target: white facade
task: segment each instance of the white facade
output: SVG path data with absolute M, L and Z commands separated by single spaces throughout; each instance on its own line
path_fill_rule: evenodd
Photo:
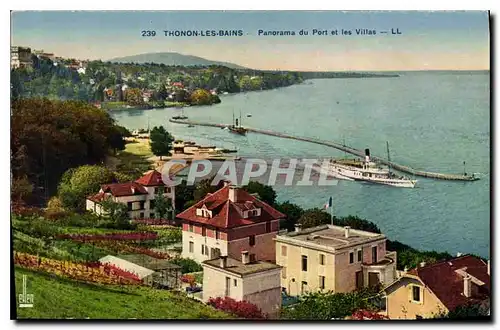
M 155 198 L 155 190 L 159 187 L 144 187 L 148 192 L 148 194 L 125 196 L 121 196 L 115 197 L 108 193 L 107 195 L 112 198 L 113 201 L 128 205 L 129 209 L 129 219 L 144 219 L 157 218 L 158 216 L 155 212 L 154 207 L 152 207 L 151 203 Z M 99 215 L 104 215 L 104 211 L 100 203 L 87 199 L 86 202 L 86 210 L 93 212 Z M 166 192 L 163 194 L 166 198 L 171 200 L 173 208 L 175 201 L 175 192 L 174 187 L 165 187 Z M 101 188 L 100 193 L 103 192 Z
M 182 257 L 192 259 L 199 263 L 203 261 L 213 259 L 218 257 L 222 255 L 228 255 L 228 243 L 227 241 L 197 234 L 193 232 L 186 231 L 182 230 Z M 217 255 L 217 249 L 221 252 Z
M 277 316 L 281 307 L 281 267 L 267 269 L 263 269 L 262 271 L 245 275 L 234 273 L 229 270 L 203 263 L 203 301 L 206 302 L 211 298 L 222 297 L 229 297 L 237 301 L 246 301 L 255 305 L 272 318 Z

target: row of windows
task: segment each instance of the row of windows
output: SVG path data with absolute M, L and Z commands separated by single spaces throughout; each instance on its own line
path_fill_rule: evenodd
M 257 216 L 259 212 L 257 211 L 259 210 L 249 210 L 248 213 L 248 217 L 255 216 Z
M 378 260 L 378 251 L 376 246 L 375 246 L 373 247 L 372 248 L 372 263 L 376 263 Z M 303 271 L 307 271 L 307 256 L 302 255 L 302 265 Z M 326 261 L 326 257 L 325 255 L 320 253 L 319 256 L 319 264 L 321 265 L 325 265 Z M 362 262 L 363 258 L 363 256 L 362 249 L 358 249 L 360 250 L 357 250 L 357 262 Z M 355 256 L 354 252 L 350 252 L 349 255 L 349 263 L 352 264 L 355 262 Z M 281 255 L 283 256 L 287 256 L 287 246 L 283 245 L 281 247 Z
M 302 271 L 307 271 L 308 262 L 308 258 L 306 255 L 302 255 Z M 372 262 L 375 263 L 377 262 L 377 247 L 373 247 L 372 250 Z M 326 257 L 325 255 L 320 253 L 319 256 L 319 264 L 321 265 L 325 265 L 326 261 Z M 357 260 L 358 262 L 362 262 L 362 251 L 361 249 L 357 251 Z M 354 263 L 354 252 L 350 252 L 349 255 L 349 263 L 352 264 Z M 282 246 L 282 255 L 286 257 L 286 246 Z
M 319 264 L 321 265 L 325 265 L 326 263 L 326 255 L 321 253 L 319 255 Z M 305 271 L 307 271 L 307 256 L 302 255 L 302 260 L 303 270 Z M 287 246 L 282 245 L 281 248 L 281 255 L 283 256 L 287 256 Z M 305 270 L 303 269 L 305 268 Z M 304 266 L 305 264 L 305 267 Z
M 357 262 L 362 262 L 362 249 L 358 249 L 360 250 L 357 250 Z M 354 252 L 350 252 L 349 255 L 349 263 L 352 264 L 354 263 Z
M 221 253 L 219 248 L 209 248 L 207 245 L 203 244 L 201 246 L 201 254 L 204 255 L 209 256 L 209 252 L 211 251 L 211 256 L 214 258 L 218 257 L 222 254 Z M 194 253 L 194 249 L 195 249 L 193 240 L 192 242 L 191 240 L 189 243 L 189 253 Z
M 188 227 L 188 231 L 190 232 L 194 232 L 194 226 L 191 224 L 189 224 Z M 215 231 L 215 237 L 216 239 L 220 239 L 220 231 L 216 230 Z M 202 227 L 202 236 L 206 236 L 206 228 L 204 227 Z
M 255 235 L 250 235 L 249 238 L 249 244 L 250 246 L 254 246 L 255 244 Z M 267 233 L 271 232 L 271 224 L 270 222 L 266 222 L 266 231 Z M 188 227 L 188 231 L 190 232 L 194 232 L 194 226 L 191 224 L 189 224 Z M 215 237 L 216 239 L 220 239 L 220 232 L 217 230 L 215 230 Z M 206 236 L 206 230 L 208 230 L 204 227 L 202 227 L 202 236 Z
M 171 193 L 171 187 L 164 187 L 164 193 Z M 160 192 L 160 188 L 159 190 L 160 187 L 155 187 L 154 190 L 154 194 L 158 194 Z
M 140 212 L 139 215 L 139 219 L 143 219 L 145 218 L 145 214 L 144 212 Z M 149 218 L 154 219 L 155 217 L 155 213 L 150 213 L 150 214 Z
M 378 250 L 377 246 L 373 246 L 375 247 L 372 247 L 372 263 L 376 263 L 378 260 Z M 362 249 L 358 249 L 360 250 L 357 250 L 357 262 L 362 262 L 363 260 L 363 256 Z M 349 263 L 352 264 L 354 263 L 354 252 L 350 252 L 349 255 Z
M 319 281 L 318 283 L 319 289 L 325 289 L 325 286 L 326 280 L 325 276 L 319 275 Z M 287 275 L 286 272 L 287 268 L 285 267 L 283 267 L 282 270 L 282 278 L 285 279 L 286 279 Z M 306 281 L 302 281 L 302 285 L 305 286 L 307 286 L 307 282 Z
M 325 288 L 325 277 L 320 275 L 319 277 L 319 281 L 318 285 L 320 290 L 326 289 Z M 302 293 L 306 293 L 308 290 L 307 285 L 308 287 L 307 281 L 302 281 L 301 283 L 300 292 Z M 283 289 L 287 290 L 284 288 L 283 288 Z
M 139 204 L 139 208 L 135 210 L 144 210 L 145 208 L 145 201 L 140 201 Z M 137 202 L 129 202 L 127 203 L 128 211 L 132 211 L 133 209 L 133 204 Z
M 144 210 L 145 208 L 145 201 L 139 201 L 139 208 L 135 210 Z M 128 211 L 133 211 L 133 203 L 138 203 L 136 202 L 128 202 L 127 205 Z M 155 201 L 153 200 L 151 200 L 149 206 L 150 209 L 154 209 L 155 207 Z

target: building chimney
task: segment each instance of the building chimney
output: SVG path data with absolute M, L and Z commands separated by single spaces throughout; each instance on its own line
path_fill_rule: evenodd
M 233 202 L 237 202 L 237 187 L 236 187 L 233 185 L 229 185 L 229 188 L 228 199 Z
M 488 260 L 487 263 L 487 274 L 490 275 L 490 260 Z
M 344 229 L 345 238 L 349 238 L 350 236 L 350 231 L 351 227 L 349 226 L 345 226 Z
M 366 163 L 370 162 L 370 151 L 367 147 L 365 150 L 365 161 Z
M 302 225 L 300 223 L 296 223 L 295 226 L 295 232 L 301 232 L 302 228 Z
M 221 256 L 220 259 L 220 268 L 227 268 L 227 256 Z
M 242 251 L 241 254 L 241 260 L 244 265 L 245 263 L 245 265 L 250 263 L 249 256 L 249 252 L 247 251 Z
M 465 297 L 471 297 L 471 277 L 469 274 L 466 274 L 465 278 L 464 276 L 464 284 L 463 293 Z

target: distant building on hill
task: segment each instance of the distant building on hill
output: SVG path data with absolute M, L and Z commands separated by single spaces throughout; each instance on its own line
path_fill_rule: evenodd
M 48 53 L 43 51 L 45 50 L 35 50 L 34 49 L 33 54 L 39 57 L 40 58 L 46 59 L 50 59 L 51 61 L 55 61 L 56 57 L 55 57 L 54 53 Z
M 29 47 L 11 46 L 11 68 L 16 68 L 31 67 L 33 63 L 31 56 L 32 56 L 31 49 Z

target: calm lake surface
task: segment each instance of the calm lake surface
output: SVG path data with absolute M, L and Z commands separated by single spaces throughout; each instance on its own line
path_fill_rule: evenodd
M 467 173 L 481 173 L 481 180 L 474 182 L 458 182 L 431 180 L 418 177 L 418 188 L 406 189 L 344 181 L 335 186 L 319 187 L 275 186 L 280 201 L 289 200 L 305 208 L 320 207 L 333 195 L 335 214 L 342 216 L 353 214 L 376 223 L 386 236 L 420 249 L 479 254 L 489 258 L 490 240 L 490 135 L 489 72 L 460 73 L 440 72 L 401 73 L 400 78 L 325 79 L 309 80 L 302 84 L 274 90 L 222 96 L 222 103 L 214 106 L 185 108 L 184 113 L 192 120 L 231 124 L 233 109 L 237 117 L 241 109 L 243 126 L 253 127 L 341 142 L 345 139 L 346 144 L 360 149 L 369 148 L 374 155 L 386 157 L 386 141 L 390 142 L 391 160 L 419 169 L 449 173 L 463 173 L 465 160 Z M 131 129 L 146 128 L 149 119 L 151 126 L 163 125 L 177 138 L 238 150 L 238 156 L 250 158 L 311 158 L 344 157 L 343 153 L 329 147 L 250 133 L 246 136 L 239 136 L 217 128 L 197 127 L 169 123 L 168 118 L 181 112 L 176 109 L 153 109 L 155 110 L 114 112 L 113 116 L 119 124 Z

